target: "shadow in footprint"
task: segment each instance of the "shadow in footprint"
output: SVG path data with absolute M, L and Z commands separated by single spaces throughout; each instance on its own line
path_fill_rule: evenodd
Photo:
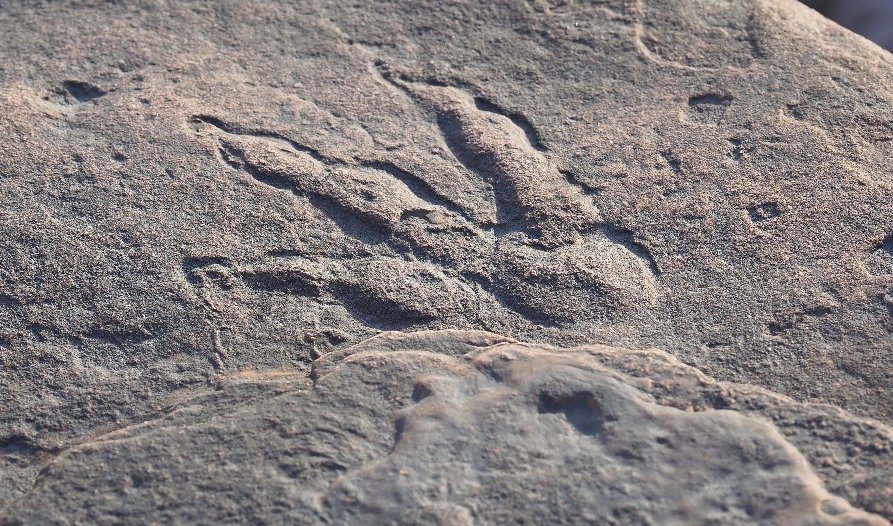
M 582 434 L 589 436 L 597 435 L 602 429 L 606 420 L 601 406 L 591 392 L 576 392 L 569 394 L 563 394 L 541 393 L 539 399 L 538 410 L 540 414 L 563 414 L 569 423 Z

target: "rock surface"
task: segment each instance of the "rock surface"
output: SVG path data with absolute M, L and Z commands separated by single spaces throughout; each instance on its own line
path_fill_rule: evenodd
M 830 496 L 810 467 L 809 460 L 840 490 L 881 513 L 893 513 L 893 428 L 848 416 L 830 407 L 801 404 L 757 388 L 715 382 L 662 351 L 629 351 L 606 347 L 582 347 L 569 350 L 513 342 L 490 333 L 449 331 L 384 334 L 315 361 L 312 379 L 292 371 L 244 372 L 219 378 L 216 388 L 168 407 L 160 417 L 95 437 L 60 454 L 42 473 L 29 493 L 10 507 L 8 524 L 227 523 L 440 524 L 582 523 L 621 524 L 890 524 L 878 516 L 853 509 L 843 498 Z M 873 481 L 835 471 L 842 464 L 871 468 Z
M 889 424 L 893 423 L 893 57 L 793 1 L 643 0 L 444 2 L 145 2 L 3 2 L 0 11 L 0 125 L 0 514 L 8 521 L 114 522 L 124 513 L 179 522 L 270 518 L 342 522 L 373 511 L 407 520 L 502 522 L 516 512 L 572 522 L 615 512 L 617 522 L 687 516 L 693 521 L 878 521 L 827 496 L 823 487 L 860 508 L 891 519 Z M 376 333 L 439 330 L 485 331 L 506 335 L 424 336 L 408 354 L 382 353 Z M 516 364 L 497 360 L 500 338 L 566 347 L 592 343 L 669 353 L 515 346 Z M 412 402 L 413 385 L 429 376 L 445 378 L 425 401 Z M 514 454 L 488 456 L 489 440 Z M 736 494 L 728 484 L 736 479 L 751 484 Z M 675 475 L 696 459 L 689 478 Z M 582 506 L 600 494 L 602 508 Z

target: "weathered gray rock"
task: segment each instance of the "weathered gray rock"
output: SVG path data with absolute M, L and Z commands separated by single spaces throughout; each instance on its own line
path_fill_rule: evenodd
M 270 388 L 296 394 L 312 368 L 381 331 L 483 330 L 520 340 L 569 347 L 585 344 L 662 349 L 717 380 L 780 392 L 780 406 L 842 423 L 821 436 L 786 427 L 787 416 L 725 402 L 744 416 L 728 417 L 778 452 L 791 502 L 764 504 L 766 514 L 823 498 L 801 455 L 832 492 L 869 511 L 893 517 L 884 503 L 889 449 L 867 457 L 862 431 L 893 423 L 893 243 L 893 107 L 893 57 L 792 1 L 662 0 L 439 2 L 142 2 L 3 3 L 0 12 L 0 136 L 0 509 L 9 517 L 56 510 L 29 508 L 40 491 L 59 483 L 58 509 L 77 517 L 72 476 L 84 477 L 84 488 L 103 488 L 102 467 L 192 458 L 214 494 L 230 483 L 234 496 L 220 510 L 250 508 L 252 495 L 202 453 L 207 437 L 195 429 L 186 439 L 141 437 L 157 454 L 89 445 L 117 429 L 165 420 L 166 408 L 249 371 L 288 371 L 294 378 L 267 388 L 250 382 L 195 402 L 196 420 L 173 425 L 179 430 L 229 414 L 230 404 L 270 403 Z M 321 413 L 302 397 L 294 421 L 319 418 L 347 430 L 349 418 L 368 419 L 370 438 L 353 437 L 357 467 L 393 445 L 392 405 L 341 415 L 339 401 Z M 681 420 L 635 396 L 622 387 L 611 395 L 636 415 L 626 429 L 675 429 Z M 453 419 L 434 422 L 450 433 L 478 420 L 471 408 L 486 404 L 471 393 L 449 406 Z M 208 432 L 221 443 L 248 439 L 254 420 Z M 186 498 L 172 482 L 137 507 Z M 125 496 L 97 490 L 95 510 L 118 509 Z M 361 513 L 334 494 L 320 513 Z M 727 416 L 687 415 L 710 435 Z M 359 398 L 354 376 L 345 376 L 344 404 Z M 458 470 L 466 458 L 448 448 L 435 450 Z M 656 518 L 683 512 L 659 503 L 648 512 Z M 745 462 L 740 471 L 761 482 L 767 474 Z M 652 402 L 682 408 L 670 390 Z M 786 439 L 749 419 L 770 418 Z M 283 502 L 294 504 L 290 479 L 282 482 Z M 244 462 L 266 453 L 243 443 Z M 430 452 L 415 449 L 407 461 L 424 464 Z M 588 390 L 612 389 L 596 374 Z M 535 387 L 522 382 L 509 387 L 522 394 Z M 388 469 L 355 479 L 362 486 Z M 270 406 L 271 419 L 283 418 L 284 409 Z M 434 506 L 431 514 L 467 513 Z M 554 367 L 530 356 L 531 367 Z M 717 436 L 716 451 L 732 444 Z M 602 458 L 585 448 L 580 458 Z
M 800 404 L 757 388 L 715 382 L 663 352 L 584 347 L 568 350 L 512 342 L 486 332 L 387 333 L 315 362 L 312 385 L 304 375 L 288 371 L 246 372 L 218 378 L 217 389 L 167 407 L 159 418 L 100 435 L 61 454 L 45 468 L 28 494 L 8 508 L 9 523 L 172 523 L 501 524 L 534 521 L 538 523 L 661 524 L 889 524 L 880 517 L 853 509 L 843 498 L 830 496 L 810 467 L 810 460 L 842 490 L 879 512 L 893 512 L 893 428 L 848 416 L 830 407 Z M 844 450 L 848 466 L 870 467 L 875 479 L 868 483 L 836 470 Z

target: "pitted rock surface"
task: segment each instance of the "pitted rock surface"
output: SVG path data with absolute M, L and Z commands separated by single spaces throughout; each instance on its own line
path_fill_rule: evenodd
M 727 502 L 781 523 L 824 499 L 823 487 L 861 509 L 890 517 L 885 441 L 860 434 L 893 423 L 893 174 L 893 56 L 791 0 L 651 0 L 440 2 L 141 2 L 3 2 L 0 10 L 0 88 L 0 509 L 6 517 L 25 516 L 54 472 L 68 493 L 97 437 L 166 419 L 170 408 L 230 379 L 281 371 L 290 393 L 317 368 L 383 331 L 483 331 L 538 345 L 661 349 L 694 375 L 761 393 L 805 413 L 790 416 L 712 393 L 702 403 L 739 413 L 730 425 L 775 452 L 787 500 L 750 506 L 744 493 Z M 503 521 L 474 507 L 490 498 L 465 480 L 454 497 L 400 496 L 407 487 L 428 488 L 415 477 L 403 487 L 376 484 L 394 466 L 364 464 L 377 439 L 356 437 L 357 459 L 369 470 L 349 483 L 378 491 L 382 512 L 399 500 L 428 518 Z M 676 429 L 686 417 L 710 436 L 726 415 L 676 415 L 690 400 L 668 388 L 644 400 L 611 383 L 631 418 L 628 429 Z M 519 379 L 509 397 L 482 401 L 470 390 L 447 405 L 454 418 L 429 423 L 449 435 L 473 425 L 502 425 L 474 408 L 526 411 L 520 401 L 534 386 Z M 448 462 L 442 477 L 459 477 L 466 452 L 436 448 L 407 450 L 406 463 Z M 332 490 L 329 501 L 306 504 L 318 519 L 348 520 L 350 490 Z M 198 430 L 189 441 L 156 446 L 160 463 L 202 448 Z M 767 473 L 744 461 L 734 468 L 749 481 L 769 481 Z M 684 516 L 669 500 L 647 509 L 650 517 Z M 95 509 L 119 510 L 121 492 L 101 494 Z M 392 438 L 391 409 L 383 407 L 374 429 Z M 212 399 L 194 409 L 211 419 L 225 407 Z M 62 494 L 57 503 L 34 513 L 74 513 Z M 552 372 L 555 364 L 533 352 L 523 362 Z M 342 426 L 339 404 L 330 400 L 322 417 Z M 576 411 L 558 409 L 542 417 L 550 425 Z M 251 505 L 234 485 L 233 513 Z M 129 449 L 100 450 L 125 466 Z M 599 459 L 606 451 L 582 448 L 577 459 Z M 537 464 L 558 470 L 561 451 Z M 717 451 L 735 447 L 732 438 L 715 437 Z M 695 514 L 726 501 L 719 488 L 716 502 L 695 506 Z M 643 500 L 660 486 L 636 485 Z M 406 422 L 428 423 L 423 413 L 409 413 Z M 157 500 L 180 498 L 173 484 Z M 425 442 L 431 429 L 405 438 Z M 522 513 L 517 505 L 486 512 Z M 580 381 L 607 386 L 602 375 Z M 659 448 L 646 453 L 669 465 Z M 588 473 L 604 483 L 612 474 Z

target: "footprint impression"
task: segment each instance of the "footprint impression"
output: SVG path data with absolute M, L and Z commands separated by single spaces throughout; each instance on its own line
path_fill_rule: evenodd
M 329 158 L 280 134 L 247 129 L 208 114 L 191 116 L 192 125 L 215 136 L 222 162 L 259 182 L 307 199 L 350 237 L 370 246 L 386 245 L 393 254 L 348 260 L 300 254 L 298 249 L 285 261 L 275 259 L 267 264 L 237 265 L 233 272 L 247 282 L 269 280 L 287 282 L 291 292 L 312 297 L 327 296 L 340 302 L 364 324 L 375 327 L 400 328 L 437 321 L 448 324 L 475 325 L 483 309 L 503 309 L 534 324 L 563 325 L 596 320 L 612 320 L 651 306 L 657 299 L 656 266 L 645 250 L 607 224 L 590 198 L 564 178 L 552 161 L 532 144 L 525 130 L 495 107 L 458 88 L 405 81 L 382 69 L 380 79 L 403 94 L 436 122 L 444 141 L 458 162 L 492 187 L 497 219 L 494 225 L 478 221 L 423 180 L 386 161 L 349 163 Z

